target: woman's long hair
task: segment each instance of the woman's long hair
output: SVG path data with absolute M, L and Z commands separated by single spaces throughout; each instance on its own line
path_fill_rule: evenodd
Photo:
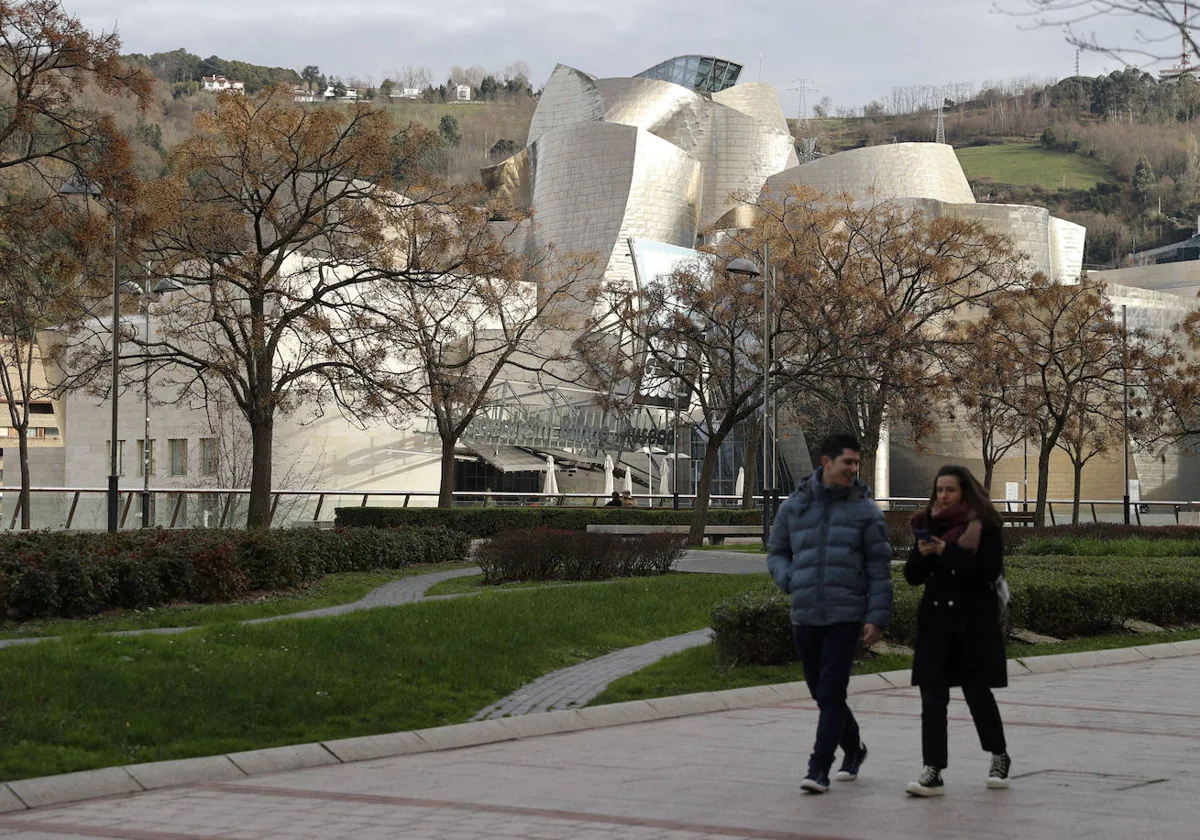
M 947 475 L 957 477 L 962 493 L 962 500 L 973 510 L 983 526 L 1001 527 L 1002 523 L 1000 516 L 992 504 L 987 492 L 970 471 L 964 466 L 949 464 L 939 469 L 934 481 L 926 511 L 927 518 L 932 518 L 932 511 L 937 499 L 937 479 Z

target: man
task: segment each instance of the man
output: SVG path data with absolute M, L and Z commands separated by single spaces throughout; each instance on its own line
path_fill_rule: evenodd
M 810 691 L 820 710 L 815 743 L 801 790 L 815 794 L 827 792 L 836 747 L 840 745 L 845 755 L 837 780 L 854 781 L 867 754 L 857 723 L 846 702 L 848 683 L 858 641 L 869 647 L 877 641 L 890 619 L 892 607 L 891 548 L 883 515 L 869 489 L 858 477 L 861 444 L 851 435 L 838 434 L 825 439 L 820 450 L 820 465 L 782 504 L 774 521 L 768 544 L 768 568 L 776 585 L 792 598 L 791 615 L 794 642 Z
M 629 508 L 634 508 L 638 506 L 637 500 L 632 495 L 630 491 L 626 490 L 622 492 L 622 507 Z

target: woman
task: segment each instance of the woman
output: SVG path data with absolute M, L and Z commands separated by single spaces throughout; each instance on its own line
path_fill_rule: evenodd
M 1007 685 L 1006 656 L 994 584 L 1003 572 L 1002 524 L 984 489 L 966 467 L 947 465 L 939 470 L 928 505 L 911 519 L 916 541 L 903 571 L 908 583 L 926 587 L 919 607 L 912 682 L 921 689 L 923 773 L 905 789 L 914 796 L 935 796 L 944 793 L 941 771 L 947 766 L 947 710 L 950 686 L 961 686 L 983 749 L 992 755 L 987 781 L 988 788 L 1008 788 L 1010 765 L 1001 717 L 991 689 Z

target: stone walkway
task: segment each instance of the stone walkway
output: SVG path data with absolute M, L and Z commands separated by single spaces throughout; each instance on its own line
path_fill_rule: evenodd
M 329 607 L 248 620 L 240 623 L 249 624 L 260 624 L 284 620 L 305 619 L 336 616 L 357 611 L 412 603 L 424 599 L 427 590 L 438 583 L 450 579 L 479 573 L 478 566 L 461 569 L 411 576 L 392 581 L 369 592 L 357 601 Z M 201 626 L 187 626 L 118 631 L 113 631 L 103 635 L 124 636 L 149 635 L 170 635 L 198 630 Z M 62 637 L 31 637 L 0 640 L 0 648 L 55 640 Z M 437 598 L 458 596 L 433 596 Z
M 1200 819 L 1200 776 L 1195 759 L 1200 723 L 1193 701 L 1200 695 L 1200 661 L 1196 646 L 1187 643 L 1120 652 L 1136 661 L 1092 667 L 1106 660 L 1093 654 L 1043 658 L 1051 673 L 1020 672 L 998 696 L 1014 764 L 1011 790 L 989 791 L 984 784 L 987 763 L 957 689 L 950 710 L 950 760 L 944 797 L 932 801 L 905 797 L 904 784 L 920 770 L 920 705 L 916 690 L 904 685 L 905 673 L 853 678 L 851 702 L 872 752 L 857 783 L 836 783 L 827 796 L 804 796 L 797 792 L 818 714 L 801 683 L 473 723 L 421 735 L 442 749 L 361 761 L 367 739 L 314 745 L 313 767 L 250 777 L 233 767 L 225 778 L 196 783 L 176 778 L 170 787 L 70 804 L 0 814 L 0 836 L 6 840 L 61 840 L 65 838 L 127 838 L 131 840 L 326 840 L 337 836 L 363 840 L 491 840 L 499 837 L 550 840 L 919 840 L 1050 838 L 1057 840 L 1195 840 Z M 12 782 L 11 789 L 36 802 L 37 786 Z M 651 720 L 649 705 L 670 711 Z
M 711 629 L 707 628 L 617 651 L 547 674 L 477 713 L 473 720 L 490 719 L 584 706 L 618 678 L 637 672 L 669 655 L 706 644 L 711 640 Z M 331 617 L 361 610 L 402 605 L 426 599 L 425 592 L 441 581 L 480 573 L 477 566 L 461 569 L 408 577 L 387 583 L 354 602 L 323 608 L 245 621 L 244 624 L 259 624 L 285 620 Z M 690 550 L 677 564 L 677 571 L 696 573 L 717 574 L 757 573 L 765 569 L 765 556 L 732 551 L 702 551 Z M 196 626 L 113 632 L 117 636 L 147 634 L 168 635 L 192 631 Z M 0 640 L 0 649 L 8 646 L 46 641 L 56 637 L 38 637 L 25 639 Z M 459 597 L 463 595 L 431 596 L 435 599 Z
M 653 641 L 639 646 L 618 650 L 603 656 L 547 674 L 479 712 L 471 720 L 493 719 L 584 706 L 601 693 L 614 680 L 635 672 L 672 654 L 709 643 L 713 634 L 709 627 L 701 630 Z

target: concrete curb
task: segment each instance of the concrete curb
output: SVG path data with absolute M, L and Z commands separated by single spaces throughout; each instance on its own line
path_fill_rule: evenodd
M 803 681 L 652 699 L 479 721 L 434 728 L 264 749 L 214 756 L 139 764 L 0 783 L 0 814 L 90 799 L 114 796 L 179 785 L 235 781 L 252 776 L 314 767 L 476 746 L 531 737 L 669 719 L 707 713 L 760 707 L 810 699 Z M 1200 655 L 1200 639 L 1146 646 L 1008 660 L 1009 677 L 1016 677 L 1169 658 Z M 855 676 L 850 679 L 849 695 L 863 694 L 911 687 L 908 669 Z

